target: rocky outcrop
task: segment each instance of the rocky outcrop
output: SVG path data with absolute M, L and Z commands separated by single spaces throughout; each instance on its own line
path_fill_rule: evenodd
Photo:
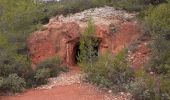
M 50 23 L 49 22 L 48 26 L 44 26 L 44 29 L 36 32 L 31 35 L 28 39 L 28 44 L 30 57 L 31 57 L 33 65 L 34 64 L 36 64 L 52 56 L 58 56 L 60 57 L 62 61 L 73 62 L 68 60 L 73 59 L 66 56 L 72 57 L 73 54 L 70 53 L 73 53 L 69 51 L 73 51 L 74 47 L 78 41 L 80 36 L 80 27 L 75 23 L 74 22 L 66 23 L 58 21 L 54 21 L 56 22 Z
M 93 20 L 95 26 L 96 34 L 95 36 L 100 40 L 99 44 L 98 49 L 99 54 L 103 54 L 105 51 L 109 51 L 113 54 L 117 53 L 125 47 L 126 47 L 132 42 L 140 35 L 140 31 L 139 26 L 136 21 L 135 18 L 135 14 L 127 13 L 125 11 L 117 10 L 111 7 L 101 7 L 103 8 L 98 8 L 86 10 L 80 13 L 76 13 L 76 14 L 65 17 L 61 16 L 57 16 L 51 19 L 49 23 L 50 24 L 44 25 L 42 29 L 36 32 L 32 33 L 28 39 L 28 47 L 30 52 L 30 56 L 33 64 L 37 64 L 42 61 L 48 58 L 49 57 L 55 56 L 59 56 L 61 58 L 62 62 L 69 65 L 73 65 L 76 64 L 76 51 L 79 44 L 79 40 L 83 32 L 87 25 L 88 18 L 91 17 Z

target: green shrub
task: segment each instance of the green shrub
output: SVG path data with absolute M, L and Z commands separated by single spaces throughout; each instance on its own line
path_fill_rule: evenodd
M 152 58 L 148 64 L 146 66 L 146 70 L 155 72 L 157 74 L 168 74 L 170 70 L 170 49 L 169 44 L 170 46 L 170 41 L 165 39 L 161 37 L 158 38 L 153 42 L 151 46 L 152 48 Z
M 58 76 L 61 72 L 66 72 L 68 71 L 68 67 L 62 66 L 59 58 L 57 57 L 51 57 L 53 58 L 48 58 L 48 59 L 42 62 L 37 65 L 37 69 L 33 70 L 28 72 L 27 76 L 25 77 L 27 85 L 27 88 L 34 87 L 36 87 L 40 85 L 45 84 L 49 81 L 46 80 L 50 77 L 54 77 Z
M 10 92 L 8 91 L 15 93 L 15 92 L 19 92 L 23 91 L 26 85 L 25 80 L 17 75 L 18 74 L 11 74 L 6 78 L 1 78 L 0 82 L 1 80 L 0 90 L 3 91 Z
M 4 78 L 2 77 L 0 77 L 0 88 L 2 88 L 4 83 Z
M 10 74 L 16 73 L 17 75 L 21 77 L 25 77 L 29 71 L 31 71 L 30 63 L 27 61 L 27 57 L 26 57 L 22 55 L 16 55 L 7 51 L 6 53 L 6 51 L 4 52 L 1 51 L 0 60 L 0 65 L 1 63 L 0 68 L 0 76 L 6 77 Z
M 156 7 L 150 7 L 146 13 L 145 20 L 146 22 L 150 27 L 152 34 L 156 35 L 159 34 L 162 36 L 167 34 L 168 35 L 170 31 L 170 23 L 169 18 L 170 14 L 170 10 L 169 5 L 170 7 L 170 2 L 166 4 L 162 4 Z
M 150 6 L 148 10 L 144 12 L 146 13 L 144 15 L 145 25 L 147 25 L 148 26 L 147 31 L 148 32 L 152 35 L 151 47 L 152 53 L 150 62 L 147 63 L 145 67 L 146 73 L 143 69 L 141 72 L 137 72 L 138 73 L 135 77 L 135 81 L 132 82 L 130 88 L 131 86 L 130 90 L 135 100 L 170 100 L 170 54 L 170 46 L 169 48 L 170 42 L 170 37 L 169 39 L 170 33 L 170 20 L 169 22 L 170 10 L 170 2 L 169 2 L 165 4 L 161 4 L 157 6 Z M 151 2 L 155 4 L 157 2 Z M 162 0 L 158 0 L 158 2 L 160 1 Z M 151 0 L 153 1 L 155 0 Z
M 131 83 L 132 88 L 131 92 L 133 96 L 131 97 L 134 98 L 136 100 L 156 100 L 156 98 L 154 97 L 156 97 L 154 92 L 156 92 L 152 89 L 148 89 L 151 87 L 148 87 L 146 82 L 145 81 L 145 80 L 140 79 L 142 80 L 139 79 L 137 80 L 134 81 L 136 82 Z
M 169 48 L 170 42 L 170 23 L 169 19 L 170 13 L 170 2 L 166 4 L 162 4 L 156 7 L 152 7 L 146 12 L 145 23 L 148 25 L 150 29 L 150 33 L 152 34 L 153 40 L 151 45 L 152 51 L 152 58 L 150 62 L 146 67 L 147 70 L 155 72 L 157 74 L 168 74 L 168 73 L 170 69 L 170 46 Z
M 49 18 L 52 16 L 60 15 L 61 14 L 66 15 L 79 12 L 84 10 L 87 9 L 96 7 L 103 6 L 107 3 L 109 2 L 106 0 L 70 0 L 72 1 L 68 0 L 60 0 L 62 1 L 55 3 L 57 2 L 48 3 L 44 4 L 47 6 L 45 6 L 46 10 L 45 9 L 46 13 L 48 19 Z
M 53 58 L 48 58 L 48 59 L 42 62 L 37 65 L 37 70 L 41 69 L 45 69 L 43 68 L 48 69 L 49 69 L 50 73 L 50 77 L 58 76 L 60 73 L 60 72 L 64 71 L 64 72 L 68 71 L 67 67 L 61 66 L 61 62 L 59 58 L 57 57 L 51 57 Z
M 147 73 L 143 70 L 139 70 L 136 72 L 135 79 L 135 80 L 130 83 L 130 87 L 129 90 L 132 95 L 133 95 L 132 98 L 134 98 L 136 100 L 155 100 L 155 95 L 154 91 L 155 93 L 154 87 L 155 89 L 154 85 L 155 87 L 155 82 L 154 77 L 153 77 Z
M 113 64 L 111 68 L 110 69 L 110 73 L 107 74 L 110 74 L 110 77 L 113 83 L 119 85 L 131 82 L 134 76 L 133 77 L 133 72 L 132 67 L 131 69 L 127 61 L 126 60 L 124 53 L 126 52 L 120 52 L 120 53 L 116 55 L 113 61 Z
M 149 74 L 144 71 L 145 70 L 141 70 L 135 73 L 139 74 L 140 72 L 140 75 L 136 75 L 135 81 L 133 81 L 131 82 L 129 90 L 132 95 L 133 95 L 133 99 L 138 100 L 169 100 L 170 98 L 170 79 L 164 76 L 154 76 L 153 74 Z
M 35 73 L 34 77 L 37 85 L 39 85 L 47 83 L 47 80 L 50 76 L 50 70 L 48 68 L 44 68 L 42 69 L 38 69 Z
M 119 91 L 126 90 L 128 83 L 130 83 L 134 78 L 134 73 L 132 69 L 129 66 L 126 60 L 125 59 L 124 52 L 122 52 L 120 53 L 114 57 L 109 54 L 105 54 L 104 56 L 100 56 L 96 62 L 93 62 L 93 64 L 91 67 L 89 64 L 85 64 L 83 68 L 83 69 L 87 74 L 87 80 L 95 84 L 100 86 L 105 87 L 112 89 L 114 90 L 112 91 Z
M 163 76 L 162 78 L 161 76 L 160 83 L 160 88 L 159 86 L 160 90 L 160 96 L 161 100 L 169 100 L 170 98 L 170 77 L 166 78 L 168 77 Z
M 116 0 L 113 2 L 113 6 L 115 6 L 115 7 L 129 11 L 140 11 L 146 8 L 148 4 L 148 3 L 144 1 L 146 0 Z
M 149 5 L 157 5 L 162 3 L 166 3 L 166 0 L 110 0 L 109 2 L 115 7 L 120 8 L 118 9 L 123 9 L 129 11 L 138 11 L 136 12 L 142 11 L 148 8 Z
M 41 19 L 43 18 L 42 9 L 37 9 L 41 6 L 39 5 L 35 5 L 32 0 L 12 0 L 14 1 L 8 0 L 0 0 L 0 37 L 1 35 L 0 42 L 0 75 L 4 80 L 3 85 L 4 91 L 15 92 L 19 92 L 24 87 L 25 82 L 22 81 L 27 79 L 26 78 L 29 72 L 32 71 L 30 61 L 28 55 L 28 50 L 26 44 L 26 39 L 28 35 L 40 26 L 39 23 L 41 23 Z
M 77 58 L 78 58 L 78 62 L 81 64 L 82 63 L 91 63 L 97 58 L 98 54 L 98 39 L 94 37 L 95 33 L 95 28 L 93 24 L 92 20 L 91 18 L 88 22 L 88 25 L 84 33 L 83 33 L 81 38 L 80 39 L 80 44 L 79 49 L 80 51 Z
M 26 84 L 26 88 L 33 88 L 38 86 L 37 83 L 37 82 L 34 76 L 35 76 L 36 72 L 37 71 L 33 71 L 33 70 L 29 72 L 25 78 Z M 40 85 L 41 85 L 41 84 L 40 83 Z

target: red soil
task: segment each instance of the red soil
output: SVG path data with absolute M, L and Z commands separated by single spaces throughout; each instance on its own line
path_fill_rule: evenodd
M 100 90 L 99 90 L 94 86 L 89 84 L 83 83 L 79 83 L 81 84 L 74 84 L 66 86 L 57 86 L 51 89 L 32 89 L 28 90 L 23 93 L 19 94 L 15 96 L 2 96 L 1 95 L 0 100 L 106 100 L 106 98 L 106 97 L 110 99 L 107 99 L 108 100 L 125 100 L 126 96 L 123 97 L 118 95 L 117 96 L 113 96 L 107 92 Z M 139 61 L 142 59 L 137 58 L 137 63 L 134 63 L 134 65 L 141 65 Z M 71 68 L 75 71 L 72 72 L 75 73 L 80 70 L 77 68 Z M 139 49 L 139 50 L 143 51 L 140 49 Z M 138 56 L 137 54 L 136 56 Z
M 60 86 L 53 88 L 49 90 L 28 90 L 27 92 L 20 94 L 16 96 L 1 97 L 1 100 L 103 100 L 104 97 L 103 93 L 101 93 L 95 90 L 93 86 L 88 85 L 84 84 L 72 84 L 74 85 L 64 86 L 60 87 L 62 86 Z
M 125 100 L 125 99 L 127 95 L 125 94 L 121 94 L 113 96 L 112 94 L 106 91 L 98 89 L 98 88 L 90 84 L 86 83 L 74 83 L 74 84 L 62 86 L 56 86 L 50 89 L 31 89 L 24 92 L 25 93 L 20 93 L 16 95 L 12 96 L 0 96 L 0 100 Z M 65 74 L 68 75 L 69 75 L 80 72 L 80 71 L 78 67 L 71 67 L 71 71 L 68 73 Z

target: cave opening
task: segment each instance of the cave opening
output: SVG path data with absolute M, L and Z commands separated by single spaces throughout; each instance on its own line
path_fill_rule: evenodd
M 75 64 L 78 64 L 79 62 L 78 58 L 80 51 L 80 43 L 78 43 L 75 47 L 75 55 L 74 60 L 75 58 Z

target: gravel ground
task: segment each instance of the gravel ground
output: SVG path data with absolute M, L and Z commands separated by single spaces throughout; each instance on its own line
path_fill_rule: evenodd
M 107 91 L 106 90 L 102 90 L 93 85 L 84 82 L 84 78 L 85 74 L 79 71 L 69 71 L 71 72 L 63 73 L 57 77 L 51 78 L 49 78 L 49 81 L 47 85 L 43 85 L 35 89 L 42 90 L 40 89 L 45 89 L 49 90 L 53 88 L 62 87 L 76 85 L 78 85 L 77 88 L 87 88 L 89 92 L 96 91 L 101 95 L 103 95 L 101 99 L 102 100 L 130 100 L 131 95 L 128 93 L 121 92 L 117 94 L 112 94 L 112 91 L 111 90 Z M 93 94 L 94 93 L 90 94 L 91 96 L 95 95 L 95 93 Z
M 74 84 L 78 84 L 82 83 L 82 82 L 84 75 L 83 73 L 79 72 L 70 72 L 66 73 L 63 73 L 57 77 L 47 79 L 49 80 L 49 81 L 47 85 L 43 85 L 37 88 L 38 89 L 50 89 L 56 86 L 65 86 Z

